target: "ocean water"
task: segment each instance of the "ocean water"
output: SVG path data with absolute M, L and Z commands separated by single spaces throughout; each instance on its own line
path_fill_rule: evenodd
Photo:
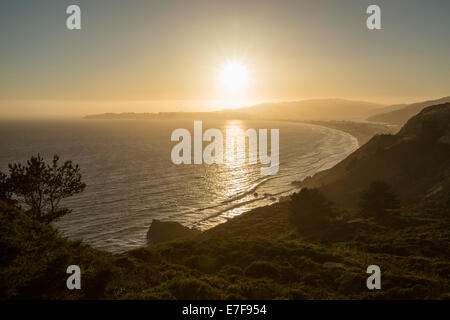
M 62 234 L 73 239 L 81 239 L 97 248 L 113 252 L 119 252 L 146 245 L 146 234 L 152 219 L 176 221 L 188 226 L 205 230 L 256 207 L 269 204 L 283 196 L 288 195 L 296 190 L 290 182 L 302 179 L 317 172 L 331 167 L 357 148 L 357 142 L 355 138 L 344 132 L 313 125 L 284 122 L 227 120 L 203 121 L 203 130 L 210 128 L 220 128 L 225 136 L 225 128 L 280 129 L 280 168 L 278 174 L 271 176 L 262 176 L 260 172 L 261 164 L 224 165 L 174 165 L 170 158 L 171 149 L 177 143 L 170 141 L 172 130 L 184 127 L 193 133 L 193 120 L 81 120 L 47 121 L 0 121 L 0 170 L 6 171 L 8 163 L 26 161 L 32 155 L 39 153 L 50 161 L 53 154 L 58 154 L 62 161 L 71 160 L 80 165 L 87 187 L 84 192 L 69 199 L 63 204 L 74 210 L 54 224 Z

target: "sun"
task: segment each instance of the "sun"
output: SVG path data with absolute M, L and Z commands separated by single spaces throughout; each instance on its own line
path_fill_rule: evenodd
M 242 63 L 238 61 L 228 61 L 220 68 L 219 73 L 219 80 L 221 85 L 223 89 L 230 93 L 236 93 L 245 89 L 248 87 L 250 81 L 250 77 L 248 68 Z

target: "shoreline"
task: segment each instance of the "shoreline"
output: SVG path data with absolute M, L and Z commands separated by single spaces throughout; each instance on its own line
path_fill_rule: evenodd
M 320 164 L 312 163 L 309 166 L 311 170 L 303 171 L 303 168 L 296 166 L 292 166 L 292 171 L 287 175 L 283 175 L 280 180 L 275 182 L 280 192 L 275 190 L 266 194 L 264 189 L 257 189 L 258 197 L 252 197 L 254 191 L 250 190 L 243 191 L 244 193 L 249 192 L 250 196 L 244 201 L 233 201 L 233 206 L 225 205 L 219 210 L 209 210 L 208 214 L 200 221 L 189 222 L 182 217 L 176 217 L 171 214 L 158 218 L 164 221 L 172 221 L 177 222 L 185 226 L 198 229 L 204 231 L 210 230 L 218 226 L 231 221 L 236 217 L 260 208 L 276 204 L 288 200 L 291 194 L 300 191 L 294 181 L 303 180 L 320 172 L 328 169 L 334 166 L 341 161 L 349 154 L 358 148 L 357 138 L 345 131 L 314 124 L 306 123 L 295 121 L 289 121 L 294 127 L 299 126 L 298 130 L 293 130 L 294 136 L 301 126 L 309 126 L 317 128 L 313 130 L 324 131 L 325 145 L 336 146 L 336 142 L 339 141 L 339 146 L 334 150 L 332 154 L 324 154 L 320 161 Z M 138 248 L 148 246 L 145 235 L 154 217 L 150 214 L 147 218 L 135 232 L 135 235 L 130 234 L 129 238 L 117 238 L 118 244 L 114 236 L 103 244 L 97 238 L 98 232 L 83 235 L 84 240 L 100 250 L 112 253 L 119 253 Z M 281 127 L 285 121 L 275 120 L 261 120 L 263 121 L 278 122 Z M 301 157 L 302 150 L 298 150 L 293 153 L 297 158 Z M 227 214 L 234 211 L 239 212 L 236 216 Z M 201 207 L 200 210 L 207 209 L 208 205 Z M 293 159 L 294 163 L 298 162 Z M 96 238 L 91 242 L 92 238 Z
M 295 123 L 302 123 L 316 125 L 338 130 L 348 133 L 357 139 L 359 146 L 361 146 L 371 139 L 374 135 L 381 134 L 396 134 L 401 127 L 398 125 L 391 125 L 379 123 L 349 120 L 303 120 L 281 119 L 269 119 L 261 118 L 255 120 L 266 121 L 277 121 Z M 112 120 L 116 121 L 125 120 L 162 120 L 181 119 L 181 115 L 188 119 L 197 119 L 199 114 L 206 120 L 254 120 L 249 115 L 237 114 L 231 111 L 218 111 L 214 112 L 193 112 L 181 113 L 177 112 L 143 113 L 110 113 L 91 115 L 86 115 L 81 119 L 86 120 Z
M 212 224 L 209 228 L 200 228 L 199 225 L 202 221 L 210 219 L 206 217 L 202 220 L 186 224 L 179 220 L 172 220 L 169 216 L 162 219 L 160 218 L 155 220 L 159 220 L 163 223 L 175 223 L 183 227 L 198 230 L 203 234 L 218 227 L 229 223 L 234 220 L 234 219 L 264 208 L 283 203 L 289 200 L 291 194 L 299 191 L 300 187 L 295 183 L 299 181 L 294 178 L 290 181 L 284 181 L 282 185 L 290 189 L 274 194 L 265 194 L 260 193 L 260 197 L 257 199 L 251 199 L 242 203 L 235 204 L 233 207 L 224 209 L 220 214 L 216 215 L 212 218 L 216 217 L 241 206 L 246 206 L 250 202 L 256 202 L 255 206 L 233 217 L 224 217 L 224 221 Z M 343 147 L 346 149 L 353 145 L 356 145 L 356 149 L 360 147 L 357 137 L 346 131 L 323 125 L 308 123 L 301 121 L 266 120 L 265 120 L 261 121 L 282 122 L 289 122 L 295 124 L 299 124 L 315 126 L 331 129 L 330 136 L 331 138 L 333 134 L 332 131 L 338 131 L 353 138 Z M 116 249 L 112 248 L 108 249 L 94 246 L 96 249 L 113 254 L 119 254 L 140 248 L 144 248 L 151 245 L 148 241 L 148 231 L 154 219 L 150 219 L 149 223 L 145 227 L 145 235 L 142 244 L 135 247 L 122 248 Z M 301 178 L 302 180 L 333 167 L 347 157 L 351 153 L 355 151 L 352 150 L 340 160 L 330 165 L 331 160 L 329 161 L 312 174 Z M 245 192 L 253 193 L 252 189 Z
M 355 138 L 358 142 L 358 147 L 360 147 L 370 140 L 373 136 L 381 134 L 395 134 L 399 130 L 399 126 L 376 123 L 360 122 L 348 120 L 332 120 L 328 121 L 322 120 L 279 120 L 295 123 L 303 123 L 307 124 L 316 125 L 341 131 L 349 134 Z
M 222 228 L 226 224 L 237 218 L 245 215 L 250 214 L 255 211 L 261 210 L 261 208 L 269 207 L 288 201 L 291 193 L 294 192 L 298 192 L 301 188 L 298 184 L 298 180 L 294 180 L 290 182 L 289 186 L 292 186 L 292 189 L 275 194 L 271 195 L 265 195 L 260 199 L 256 199 L 251 202 L 255 202 L 259 200 L 270 199 L 274 199 L 271 203 L 267 204 L 262 204 L 257 206 L 234 217 L 230 218 L 226 218 L 226 221 L 214 225 L 209 228 L 202 230 L 196 227 L 196 223 L 190 226 L 186 226 L 181 223 L 177 221 L 171 220 L 163 220 L 162 223 L 174 223 L 187 229 L 195 230 L 196 231 L 200 231 L 200 234 L 204 234 L 218 227 Z M 357 137 L 349 132 L 332 127 L 328 126 L 304 122 L 302 121 L 286 121 L 293 123 L 300 123 L 323 127 L 341 132 L 349 135 L 357 141 L 357 149 L 361 146 L 359 141 Z M 329 169 L 328 167 L 324 169 L 320 169 L 313 174 L 312 176 Z M 331 168 L 342 161 L 345 157 L 330 167 Z M 272 121 L 281 121 L 279 120 L 269 120 Z M 151 245 L 149 242 L 147 246 Z M 152 224 L 151 222 L 149 229 Z M 288 195 L 283 195 L 288 193 Z M 351 153 L 355 151 L 349 152 Z M 305 179 L 309 177 L 305 177 Z
M 284 120 L 272 120 L 275 121 L 284 121 L 294 123 L 300 123 L 323 127 L 343 132 L 353 137 L 357 142 L 357 150 L 364 144 L 374 136 L 378 134 L 387 134 L 392 133 L 393 129 L 384 125 L 364 123 L 360 123 L 349 121 L 306 121 Z M 173 221 L 164 221 L 161 223 L 174 223 L 180 227 L 194 231 L 200 231 L 199 236 L 212 233 L 217 230 L 227 229 L 227 226 L 232 226 L 235 219 L 238 218 L 244 219 L 253 213 L 259 211 L 279 205 L 284 205 L 282 204 L 289 200 L 289 195 L 285 196 L 276 197 L 276 200 L 269 204 L 258 206 L 242 213 L 236 217 L 230 218 L 223 222 L 204 230 L 200 230 L 193 227 L 189 227 L 185 226 L 179 222 Z M 294 192 L 298 192 L 302 187 L 299 181 L 295 180 L 291 182 Z M 314 173 L 311 177 L 326 170 L 325 168 Z M 342 161 L 343 159 L 330 167 L 331 168 Z M 147 246 L 151 246 L 151 242 L 147 242 Z M 174 240 L 178 238 L 176 237 L 166 241 Z M 149 231 L 153 221 L 153 219 L 149 227 Z M 362 126 L 366 130 L 361 130 Z M 306 176 L 303 180 L 307 178 Z
M 291 194 L 299 190 L 292 182 L 296 180 L 301 180 L 317 171 L 326 169 L 333 166 L 344 157 L 344 153 L 350 152 L 357 147 L 356 140 L 347 134 L 335 130 L 313 125 L 291 122 L 291 124 L 275 120 L 270 121 L 255 122 L 254 126 L 260 126 L 282 128 L 290 128 L 288 136 L 300 141 L 303 137 L 303 130 L 313 130 L 319 132 L 325 148 L 331 147 L 327 152 L 317 154 L 313 149 L 315 144 L 307 144 L 309 148 L 303 148 L 287 138 L 283 144 L 289 156 L 284 163 L 286 171 L 282 171 L 281 176 L 276 175 L 274 180 L 252 192 L 244 199 L 239 199 L 220 207 L 203 210 L 197 216 L 177 217 L 175 213 L 185 211 L 166 209 L 152 212 L 153 207 L 148 205 L 151 212 L 144 213 L 142 209 L 135 216 L 128 213 L 135 208 L 126 208 L 125 203 L 133 204 L 136 194 L 140 194 L 137 188 L 130 189 L 130 197 L 126 198 L 122 196 L 114 197 L 115 193 L 111 192 L 112 198 L 99 201 L 86 192 L 80 199 L 72 198 L 69 205 L 76 212 L 55 223 L 59 230 L 72 239 L 81 239 L 97 248 L 111 252 L 125 251 L 146 245 L 145 236 L 152 218 L 158 217 L 165 220 L 178 221 L 188 226 L 200 227 L 205 230 L 230 220 L 236 215 L 288 199 Z M 97 179 L 93 170 L 86 170 L 86 178 L 91 190 L 98 193 L 101 189 L 97 187 Z M 213 202 L 209 195 L 205 201 L 195 203 L 191 202 L 187 209 L 197 207 L 206 208 Z M 78 160 L 68 153 L 68 157 L 80 162 L 84 168 L 89 169 L 90 164 L 97 160 L 91 157 Z M 256 184 L 260 184 L 261 180 L 256 178 L 255 184 L 251 183 L 239 185 L 239 195 L 246 192 Z M 117 221 L 111 221 L 109 226 L 105 226 L 111 215 L 120 217 L 124 217 L 130 214 L 132 220 L 124 218 Z M 73 130 L 74 134 L 67 137 L 69 144 L 73 141 L 72 137 L 78 137 L 78 132 Z M 220 218 L 210 217 L 224 210 L 228 210 Z M 55 126 L 55 132 L 60 129 L 65 122 L 57 122 Z M 198 224 L 193 223 L 205 217 L 210 221 Z M 20 160 L 5 159 L 5 164 Z M 78 130 L 79 119 L 74 124 L 74 128 Z M 217 200 L 230 200 L 225 195 Z M 111 204 L 119 200 L 123 202 L 117 202 L 117 209 Z M 232 204 L 241 207 L 229 209 Z M 45 124 L 37 123 L 37 128 Z M 113 130 L 116 125 L 111 123 Z M 103 186 L 101 179 L 99 186 Z M 176 184 L 176 180 L 169 180 Z M 258 196 L 253 195 L 256 190 Z M 143 128 L 148 125 L 143 123 Z M 97 123 L 92 125 L 97 128 Z
M 291 194 L 299 191 L 299 187 L 295 182 L 299 179 L 303 180 L 318 173 L 333 167 L 347 157 L 348 155 L 359 147 L 356 137 L 344 131 L 315 124 L 311 124 L 294 121 L 289 121 L 294 124 L 325 128 L 329 131 L 327 140 L 333 139 L 334 136 L 343 134 L 348 137 L 341 149 L 339 160 L 335 159 L 330 154 L 322 159 L 329 159 L 313 173 L 309 173 L 305 176 L 299 176 L 297 179 L 289 174 L 291 179 L 281 180 L 279 186 L 286 189 L 278 193 L 268 194 L 258 191 L 259 195 L 257 199 L 252 197 L 249 200 L 242 203 L 236 203 L 230 208 L 226 208 L 220 209 L 221 213 L 195 222 L 187 223 L 170 215 L 163 218 L 155 218 L 164 222 L 174 222 L 182 226 L 199 230 L 202 234 L 225 224 L 229 223 L 236 218 L 266 207 L 283 203 L 289 200 Z M 138 231 L 139 236 L 134 245 L 125 241 L 126 243 L 117 247 L 111 243 L 105 246 L 98 246 L 84 240 L 83 241 L 97 249 L 106 252 L 114 254 L 120 254 L 132 250 L 140 248 L 144 248 L 150 245 L 146 236 L 154 218 L 150 216 L 146 222 L 139 229 L 144 231 Z M 240 214 L 232 217 L 225 213 L 234 210 L 238 207 L 245 207 L 254 202 L 254 207 L 245 208 Z M 203 220 L 213 219 L 209 227 L 205 228 L 201 227 Z M 221 221 L 213 221 L 220 215 L 225 219 L 216 219 Z M 251 189 L 245 192 L 250 192 L 250 195 L 254 193 Z M 270 120 L 277 122 L 285 122 L 278 120 Z M 333 131 L 338 131 L 341 133 L 333 133 Z M 301 173 L 298 171 L 292 171 L 295 173 Z M 207 206 L 200 208 L 202 209 L 208 208 Z M 347 155 L 342 154 L 347 152 Z M 134 239 L 132 237 L 127 239 Z

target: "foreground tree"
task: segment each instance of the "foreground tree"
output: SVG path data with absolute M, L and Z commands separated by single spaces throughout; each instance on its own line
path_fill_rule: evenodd
M 391 190 L 391 186 L 384 181 L 378 180 L 372 182 L 367 190 L 363 194 L 361 198 L 360 205 L 361 213 L 366 216 L 372 217 L 383 216 L 387 215 L 388 211 L 399 208 L 400 204 L 395 193 Z
M 6 174 L 0 171 L 0 201 L 7 202 L 5 203 L 13 204 L 12 195 L 10 189 L 8 185 L 8 178 Z
M 59 166 L 59 157 L 55 155 L 51 164 L 46 164 L 41 156 L 32 156 L 25 166 L 19 163 L 9 165 L 10 176 L 6 179 L 5 187 L 6 191 L 12 194 L 18 205 L 32 218 L 44 223 L 49 223 L 70 212 L 68 208 L 60 207 L 60 203 L 62 199 L 72 196 L 83 191 L 86 186 L 81 180 L 81 173 L 78 165 L 73 165 L 71 161 L 66 161 L 63 165 Z
M 332 204 L 325 196 L 320 193 L 318 189 L 312 189 L 304 188 L 298 193 L 296 193 L 291 196 L 292 204 L 292 221 L 297 227 L 308 226 L 316 226 L 327 223 L 333 215 Z

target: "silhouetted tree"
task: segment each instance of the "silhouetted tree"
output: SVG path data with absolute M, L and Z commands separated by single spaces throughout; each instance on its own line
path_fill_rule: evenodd
M 332 204 L 325 196 L 320 193 L 318 189 L 313 188 L 313 189 L 304 188 L 298 193 L 296 193 L 291 196 L 292 204 L 292 222 L 299 227 L 306 225 L 310 225 L 315 226 L 329 222 L 329 220 L 333 215 Z
M 6 174 L 0 171 L 0 200 L 5 202 L 11 204 L 13 203 L 12 196 L 8 183 L 8 178 Z
M 86 185 L 81 180 L 81 174 L 78 165 L 73 165 L 71 161 L 67 161 L 61 166 L 58 165 L 59 157 L 55 155 L 51 164 L 46 164 L 41 156 L 39 155 L 28 160 L 26 166 L 19 163 L 13 164 L 9 164 L 10 176 L 6 180 L 6 189 L 13 194 L 14 198 L 18 201 L 18 205 L 22 207 L 30 217 L 44 223 L 49 223 L 70 212 L 70 210 L 59 206 L 62 199 L 72 196 L 83 191 Z
M 396 195 L 392 191 L 390 185 L 384 181 L 378 180 L 372 182 L 367 190 L 363 194 L 361 198 L 360 205 L 361 211 L 363 215 L 370 216 L 383 216 L 387 214 L 388 210 L 397 209 L 400 205 Z

